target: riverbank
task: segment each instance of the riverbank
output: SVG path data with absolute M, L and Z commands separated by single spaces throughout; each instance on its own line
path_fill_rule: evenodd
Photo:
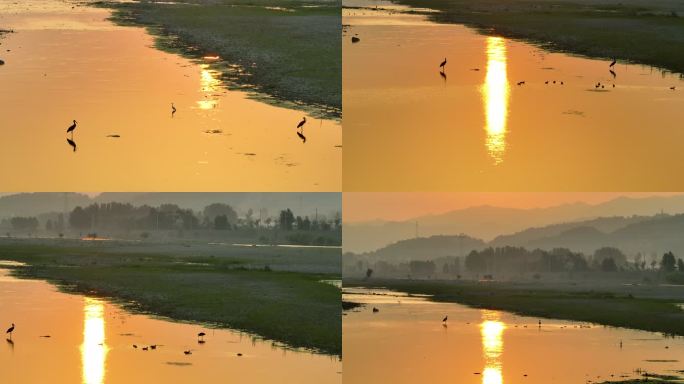
M 216 256 L 189 256 L 179 252 L 175 254 L 167 249 L 162 253 L 121 250 L 117 252 L 97 244 L 83 247 L 29 244 L 28 240 L 26 244 L 0 244 L 0 259 L 22 262 L 28 266 L 12 267 L 12 273 L 15 277 L 48 280 L 64 291 L 106 297 L 124 305 L 128 309 L 183 321 L 202 322 L 221 327 L 243 330 L 292 347 L 309 349 L 328 354 L 341 355 L 341 337 L 340 290 L 320 280 L 339 279 L 339 275 L 312 273 L 277 271 L 266 264 L 260 267 L 226 251 L 219 251 Z M 259 252 L 281 252 L 276 249 L 264 249 Z M 306 249 L 299 252 L 321 252 L 317 249 Z
M 161 49 L 184 54 L 197 59 L 207 56 L 219 56 L 221 61 L 214 62 L 213 66 L 222 72 L 229 85 L 267 95 L 264 101 L 284 102 L 303 109 L 315 115 L 328 118 L 339 118 L 341 114 L 341 6 L 338 1 L 312 0 L 289 0 L 285 1 L 267 0 L 253 1 L 239 0 L 235 1 L 181 0 L 174 2 L 132 2 L 98 1 L 91 4 L 113 10 L 112 20 L 118 24 L 144 26 L 156 37 L 157 46 Z
M 663 0 L 655 2 L 640 0 L 572 0 L 560 3 L 547 0 L 513 1 L 505 0 L 397 0 L 397 3 L 417 8 L 430 8 L 441 12 L 426 14 L 432 21 L 443 23 L 459 23 L 473 27 L 486 34 L 524 40 L 548 49 L 609 60 L 615 56 L 618 60 L 657 66 L 674 72 L 684 73 L 684 51 L 675 48 L 684 44 L 684 4 L 673 0 Z
M 684 312 L 673 299 L 668 299 L 609 290 L 593 290 L 589 287 L 581 290 L 581 286 L 571 289 L 561 289 L 557 287 L 540 288 L 534 284 L 494 282 L 455 281 L 399 280 L 352 280 L 344 279 L 344 287 L 354 287 L 385 288 L 413 294 L 424 294 L 432 296 L 432 300 L 440 302 L 450 302 L 464 304 L 472 307 L 506 311 L 527 316 L 561 319 L 596 323 L 610 326 L 630 328 L 674 335 L 684 335 Z

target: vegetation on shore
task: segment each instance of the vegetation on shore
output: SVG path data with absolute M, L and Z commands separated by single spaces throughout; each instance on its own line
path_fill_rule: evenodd
M 430 294 L 435 301 L 460 303 L 473 307 L 508 311 L 522 315 L 590 322 L 611 326 L 631 328 L 674 335 L 684 335 L 684 311 L 671 300 L 605 291 L 583 290 L 564 290 L 557 288 L 540 288 L 534 284 L 522 284 L 498 282 L 414 280 L 395 280 L 370 278 L 366 280 L 344 280 L 344 286 L 383 287 L 413 294 Z
M 678 48 L 684 44 L 684 3 L 674 0 L 647 1 L 643 0 L 568 0 L 559 2 L 550 0 L 397 0 L 398 3 L 418 8 L 429 8 L 441 11 L 427 15 L 436 22 L 460 23 L 474 27 L 485 33 L 526 40 L 552 50 L 608 59 L 615 57 L 619 60 L 652 65 L 684 74 L 684 50 Z
M 310 349 L 329 354 L 341 355 L 341 328 L 340 289 L 321 281 L 339 279 L 339 274 L 292 272 L 273 269 L 267 264 L 257 267 L 253 259 L 259 259 L 259 255 L 244 256 L 240 251 L 222 251 L 216 256 L 189 256 L 182 252 L 174 253 L 165 248 L 163 252 L 113 249 L 90 240 L 88 246 L 58 246 L 24 240 L 19 244 L 13 241 L 0 243 L 0 259 L 27 263 L 22 267 L 13 267 L 12 274 L 21 278 L 44 279 L 54 283 L 64 291 L 107 297 L 123 304 L 125 308 L 179 320 L 203 322 L 217 326 L 243 330 L 292 347 Z M 290 255 L 272 255 L 284 251 L 272 248 L 260 248 L 252 252 L 269 253 L 262 259 L 297 257 Z M 306 249 L 299 252 L 322 252 L 317 249 Z
M 157 38 L 157 45 L 162 49 L 185 54 L 198 59 L 206 55 L 219 55 L 222 61 L 214 65 L 224 73 L 229 86 L 256 91 L 259 98 L 265 101 L 282 102 L 304 109 L 315 115 L 338 119 L 341 115 L 341 2 L 336 0 L 179 0 L 173 2 L 151 1 L 130 2 L 96 1 L 94 5 L 110 8 L 114 10 L 112 19 L 119 24 L 138 25 L 146 26 Z

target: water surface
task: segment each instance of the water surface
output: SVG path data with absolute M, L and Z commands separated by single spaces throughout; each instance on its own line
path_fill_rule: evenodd
M 684 341 L 680 338 L 670 338 L 650 332 L 605 327 L 594 324 L 519 316 L 504 312 L 469 308 L 459 304 L 431 302 L 427 297 L 415 296 L 380 289 L 344 288 L 343 300 L 367 304 L 359 309 L 347 312 L 343 318 L 344 382 L 348 384 L 380 382 L 395 383 L 453 383 L 492 384 L 515 383 L 542 384 L 570 384 L 606 381 L 640 377 L 640 372 L 679 375 L 678 370 L 684 369 Z M 443 326 L 442 319 L 448 315 L 447 325 Z M 380 310 L 376 313 L 371 312 L 373 307 Z
M 341 127 L 338 121 L 315 118 L 303 112 L 258 101 L 243 91 L 229 91 L 220 71 L 213 64 L 221 59 L 210 55 L 197 61 L 154 49 L 154 38 L 142 28 L 117 26 L 107 20 L 109 10 L 74 5 L 72 1 L 42 0 L 34 2 L 1 2 L 0 7 L 0 28 L 15 30 L 0 39 L 0 58 L 6 62 L 0 69 L 0 125 L 4 134 L 0 146 L 0 174 L 4 191 L 104 190 L 119 191 L 141 190 L 206 191 L 298 191 L 339 190 L 341 174 Z M 78 124 L 73 138 L 77 151 L 67 142 L 66 130 L 75 118 Z M 298 136 L 296 126 L 306 114 L 308 121 L 303 131 L 306 142 Z M 172 102 L 178 110 L 172 116 Z
M 684 148 L 684 80 L 678 76 L 649 67 L 618 62 L 610 71 L 610 60 L 594 60 L 561 53 L 552 53 L 526 43 L 495 36 L 486 36 L 461 25 L 431 23 L 425 14 L 406 14 L 406 9 L 380 1 L 356 0 L 347 7 L 368 6 L 344 9 L 343 63 L 345 146 L 344 169 L 345 188 L 354 191 L 385 190 L 540 191 L 666 190 L 684 187 L 684 181 L 671 176 L 683 166 L 679 154 Z M 445 72 L 440 73 L 439 64 L 446 58 Z M 351 37 L 358 37 L 361 41 L 353 43 Z
M 342 364 L 337 357 L 285 349 L 267 341 L 259 340 L 249 335 L 229 330 L 212 329 L 196 324 L 179 323 L 128 312 L 102 299 L 60 293 L 49 283 L 35 280 L 20 280 L 9 276 L 6 270 L 0 269 L 0 324 L 8 326 L 13 322 L 17 325 L 11 341 L 2 340 L 0 347 L 0 383 L 76 383 L 91 384 L 114 383 L 161 383 L 222 382 L 267 383 L 281 382 L 304 383 L 340 383 Z M 204 344 L 198 343 L 196 335 L 203 330 L 206 334 Z M 155 350 L 148 349 L 151 344 L 157 345 Z M 183 353 L 187 350 L 191 351 L 190 356 Z

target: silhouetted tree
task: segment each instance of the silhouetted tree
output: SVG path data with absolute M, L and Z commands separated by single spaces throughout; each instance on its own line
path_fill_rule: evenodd
M 78 206 L 70 213 L 69 220 L 69 224 L 72 228 L 81 230 L 90 228 L 91 224 L 91 217 L 82 207 Z
M 617 266 L 613 258 L 604 258 L 601 262 L 601 270 L 604 272 L 613 272 L 617 271 Z
M 672 252 L 668 252 L 663 255 L 663 256 L 660 263 L 660 269 L 666 272 L 671 272 L 675 271 L 676 263 L 676 259 L 673 253 Z
M 233 225 L 237 223 L 237 213 L 230 205 L 221 203 L 215 203 L 209 205 L 205 207 L 203 211 L 203 215 L 205 219 L 208 223 L 214 223 L 216 217 L 220 215 L 226 216 L 226 219 L 229 224 Z
M 680 272 L 684 272 L 684 260 L 680 259 L 678 259 L 677 262 L 678 271 Z
M 280 212 L 279 221 L 280 228 L 284 230 L 288 230 L 289 231 L 293 229 L 293 225 L 295 221 L 295 218 L 293 213 L 289 208 Z
M 11 226 L 12 224 L 13 229 L 21 231 L 25 231 L 26 230 L 30 231 L 34 231 L 38 228 L 39 224 L 37 218 L 33 217 L 14 217 L 10 219 Z
M 608 259 L 612 259 L 617 268 L 617 266 L 624 266 L 626 263 L 626 256 L 619 249 L 612 247 L 604 247 L 595 251 L 593 258 L 593 262 L 595 267 L 600 266 L 603 270 L 603 260 Z
M 214 218 L 214 229 L 219 230 L 224 230 L 228 229 L 229 225 L 228 220 L 226 215 L 219 215 Z

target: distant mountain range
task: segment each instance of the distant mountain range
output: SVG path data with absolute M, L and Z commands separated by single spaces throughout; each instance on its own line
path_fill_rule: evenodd
M 513 234 L 499 236 L 488 242 L 464 235 L 447 236 L 443 235 L 402 240 L 377 250 L 361 255 L 371 261 L 381 260 L 396 263 L 412 260 L 429 260 L 449 256 L 464 256 L 473 250 L 480 250 L 486 247 L 520 246 L 531 250 L 537 248 L 549 250 L 556 248 L 566 248 L 589 255 L 599 248 L 607 246 L 619 248 L 631 259 L 638 253 L 642 253 L 649 261 L 651 255 L 659 256 L 668 251 L 672 251 L 679 256 L 684 256 L 684 214 L 659 214 L 652 216 L 609 217 L 531 228 Z
M 94 203 L 106 203 L 111 202 L 130 203 L 137 206 L 143 205 L 158 206 L 162 204 L 176 204 L 183 208 L 199 211 L 209 204 L 216 203 L 225 203 L 231 205 L 241 215 L 251 208 L 258 214 L 259 209 L 265 208 L 271 216 L 276 216 L 281 209 L 290 208 L 297 215 L 315 215 L 317 208 L 319 215 L 329 216 L 335 212 L 341 211 L 341 195 L 337 193 L 120 193 L 116 193 L 103 193 L 94 197 L 78 193 L 24 193 L 0 196 L 0 218 L 4 218 L 16 216 L 37 216 L 45 213 L 69 211 L 78 206 L 84 206 Z
M 362 253 L 378 249 L 395 242 L 416 237 L 416 231 L 419 237 L 427 237 L 435 235 L 454 235 L 463 234 L 499 245 L 504 243 L 521 244 L 547 237 L 553 237 L 578 226 L 578 222 L 602 232 L 611 232 L 631 224 L 635 224 L 661 212 L 672 214 L 684 213 L 684 195 L 635 198 L 620 197 L 610 201 L 594 205 L 585 203 L 566 204 L 547 208 L 519 209 L 482 206 L 456 210 L 441 214 L 424 216 L 402 221 L 376 221 L 344 224 L 344 252 Z M 506 234 L 516 233 L 514 237 Z

